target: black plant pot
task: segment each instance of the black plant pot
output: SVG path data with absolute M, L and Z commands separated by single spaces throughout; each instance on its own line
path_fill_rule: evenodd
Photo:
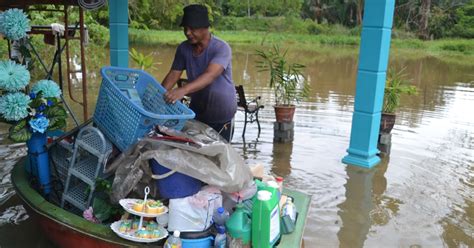
M 395 124 L 396 116 L 395 114 L 382 113 L 381 117 L 380 128 L 380 133 L 390 133 L 393 128 Z

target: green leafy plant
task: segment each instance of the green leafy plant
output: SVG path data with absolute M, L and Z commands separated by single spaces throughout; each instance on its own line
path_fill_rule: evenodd
M 151 53 L 147 55 L 144 55 L 144 54 L 137 51 L 133 48 L 132 48 L 130 52 L 129 51 L 130 56 L 134 62 L 138 65 L 141 70 L 143 70 L 156 69 L 155 65 L 158 64 L 153 62 L 153 56 Z
M 302 71 L 305 67 L 304 65 L 297 63 L 289 63 L 286 58 L 287 50 L 281 50 L 276 44 L 272 49 L 267 51 L 257 50 L 256 52 L 261 60 L 257 61 L 257 65 L 259 71 L 268 72 L 270 77 L 269 87 L 275 90 L 274 91 L 276 105 L 293 105 L 305 98 L 309 95 L 309 85 L 303 76 Z
M 396 109 L 400 106 L 400 99 L 401 95 L 405 94 L 410 95 L 416 95 L 418 92 L 416 86 L 410 85 L 410 80 L 406 80 L 406 76 L 404 73 L 405 67 L 399 71 L 395 71 L 394 69 L 389 69 L 386 80 L 386 84 L 384 92 L 384 97 L 382 111 L 384 113 L 395 113 Z
M 112 186 L 110 181 L 102 179 L 97 179 L 95 186 L 95 195 L 94 199 L 92 203 L 92 211 L 90 214 L 90 220 L 95 218 L 97 221 L 102 223 L 114 217 L 121 213 L 122 208 L 116 204 L 112 204 L 110 200 L 110 195 L 112 190 Z M 90 188 L 86 189 L 86 194 L 89 194 Z

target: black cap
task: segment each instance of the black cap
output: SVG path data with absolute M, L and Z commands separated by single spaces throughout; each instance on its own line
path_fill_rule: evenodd
M 194 5 L 189 5 L 187 6 L 183 9 L 184 13 L 180 26 L 185 26 L 193 28 L 205 28 L 210 26 L 207 7 L 197 4 L 192 4 Z

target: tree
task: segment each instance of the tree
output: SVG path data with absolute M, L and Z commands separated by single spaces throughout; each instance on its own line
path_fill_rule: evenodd
M 429 25 L 428 26 L 429 21 L 431 6 L 431 0 L 421 0 L 420 14 L 419 29 L 419 34 L 420 38 L 424 40 L 428 40 L 430 38 Z
M 454 25 L 453 34 L 453 35 L 458 36 L 465 38 L 474 38 L 474 0 L 471 0 L 471 1 L 462 7 L 457 9 L 456 14 L 456 22 L 458 22 Z

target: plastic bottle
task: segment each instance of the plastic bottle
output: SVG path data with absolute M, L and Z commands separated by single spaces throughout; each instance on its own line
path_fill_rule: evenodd
M 283 177 L 278 176 L 277 178 L 276 176 L 276 181 L 279 187 L 280 195 L 282 194 L 283 186 L 283 179 L 284 181 Z
M 224 226 L 226 222 L 229 218 L 229 213 L 222 207 L 220 207 L 216 209 L 213 215 L 213 220 L 216 227 L 219 226 Z
M 296 221 L 296 208 L 290 197 L 288 197 L 286 201 L 283 205 L 282 207 L 282 211 L 281 215 L 283 216 L 288 215 L 293 222 L 294 224 Z
M 266 190 L 261 190 L 257 192 L 257 196 L 254 200 L 252 211 L 252 247 L 265 248 L 273 247 L 279 239 L 281 234 L 280 229 L 280 214 L 278 202 L 278 198 L 276 194 Z
M 164 245 L 164 248 L 181 248 L 182 246 L 182 242 L 180 238 L 179 239 L 180 233 L 180 231 L 176 231 L 178 230 L 174 231 L 173 236 L 170 236 L 166 241 Z
M 218 232 L 215 238 L 214 247 L 217 248 L 226 248 L 227 246 L 227 240 L 225 230 L 226 230 L 224 226 L 218 226 L 217 228 L 217 232 Z
M 235 210 L 226 223 L 226 229 L 229 235 L 229 241 L 228 239 L 229 248 L 233 248 L 250 247 L 251 231 L 251 222 L 250 217 L 246 211 L 243 204 L 241 203 L 237 205 Z
M 273 193 L 276 193 L 278 197 L 279 200 L 281 197 L 281 192 L 280 192 L 278 183 L 275 181 L 267 181 L 266 184 L 269 188 L 273 188 L 271 189 L 266 189 L 269 191 Z

